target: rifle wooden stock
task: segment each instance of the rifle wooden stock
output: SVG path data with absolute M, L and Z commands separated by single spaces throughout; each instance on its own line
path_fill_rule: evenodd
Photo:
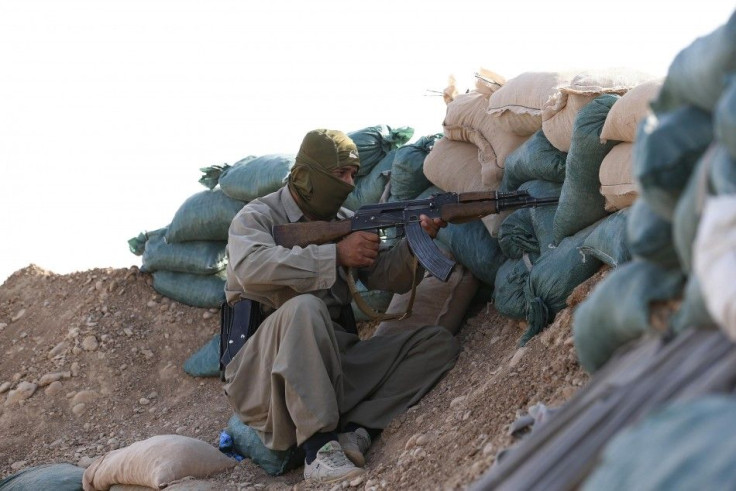
M 287 248 L 291 248 L 295 246 L 305 247 L 310 244 L 322 244 L 330 242 L 340 238 L 352 232 L 352 223 L 350 219 L 329 222 L 323 221 L 301 222 L 293 223 L 285 225 L 277 225 L 273 227 L 273 234 L 276 244 Z
M 481 218 L 487 215 L 497 213 L 497 204 L 496 200 L 488 200 L 486 201 L 469 201 L 458 203 L 452 203 L 443 205 L 440 211 L 440 216 L 445 222 L 452 223 L 462 223 Z

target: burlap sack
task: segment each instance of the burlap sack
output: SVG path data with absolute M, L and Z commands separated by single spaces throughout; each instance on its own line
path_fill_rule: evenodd
M 529 136 L 542 128 L 542 108 L 549 98 L 555 94 L 561 85 L 569 84 L 574 74 L 553 72 L 525 72 L 509 80 L 499 89 L 489 97 L 488 113 L 497 117 L 500 127 L 504 130 L 520 136 Z
M 613 212 L 631 206 L 638 195 L 632 172 L 632 159 L 633 143 L 621 143 L 612 148 L 602 161 L 599 172 L 600 185 L 600 191 L 605 200 L 604 209 L 609 212 Z
M 655 79 L 640 84 L 634 87 L 620 98 L 614 105 L 608 115 L 601 132 L 601 140 L 604 144 L 608 140 L 627 142 L 634 142 L 638 125 L 651 111 L 650 102 L 656 98 L 662 85 L 662 79 Z
M 155 489 L 161 489 L 178 480 L 188 477 L 204 477 L 224 470 L 237 464 L 237 461 L 226 456 L 217 449 L 206 442 L 194 438 L 178 435 L 159 435 L 135 443 L 127 447 L 112 451 L 96 459 L 84 472 L 82 484 L 84 491 L 101 491 L 109 489 L 113 484 L 123 484 L 145 486 Z
M 478 147 L 471 143 L 454 141 L 444 137 L 436 141 L 432 149 L 424 160 L 423 171 L 426 178 L 434 185 L 445 191 L 452 192 L 463 192 L 482 191 L 486 189 L 481 180 L 481 166 L 478 156 Z
M 458 331 L 468 307 L 480 284 L 473 274 L 458 262 L 454 267 L 447 282 L 443 282 L 427 273 L 417 287 L 415 301 L 411 316 L 402 320 L 395 320 L 381 321 L 373 336 L 381 336 L 390 335 L 401 331 L 418 329 L 422 327 L 439 325 L 444 327 L 454 334 Z M 406 312 L 411 292 L 401 294 L 394 294 L 386 313 L 397 313 Z
M 620 68 L 615 69 L 587 71 L 578 73 L 569 84 L 561 87 L 544 105 L 542 111 L 542 128 L 547 138 L 555 147 L 564 152 L 569 152 L 574 121 L 580 109 L 597 97 L 603 94 L 611 94 L 622 95 L 632 88 L 644 82 L 656 78 L 649 74 Z
M 489 96 L 500 89 L 506 83 L 506 79 L 502 76 L 488 69 L 481 67 L 475 75 L 475 87 L 478 92 Z

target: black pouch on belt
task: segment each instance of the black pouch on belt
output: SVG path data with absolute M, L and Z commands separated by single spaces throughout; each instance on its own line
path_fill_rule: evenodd
M 243 299 L 231 306 L 225 301 L 221 307 L 220 357 L 219 368 L 220 366 L 220 379 L 224 381 L 225 367 L 235 356 L 245 343 L 256 331 L 264 319 L 259 303 L 249 299 Z

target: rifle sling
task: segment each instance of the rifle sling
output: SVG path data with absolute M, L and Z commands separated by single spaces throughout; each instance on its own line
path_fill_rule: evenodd
M 380 321 L 397 319 L 399 320 L 407 318 L 411 315 L 416 292 L 417 282 L 416 274 L 418 262 L 417 258 L 413 256 L 412 267 L 413 282 L 412 285 L 411 294 L 406 312 L 402 313 L 395 313 L 391 314 L 378 312 L 368 305 L 357 290 L 353 274 L 353 268 L 345 268 L 346 272 L 348 286 L 354 301 L 361 311 L 371 319 Z

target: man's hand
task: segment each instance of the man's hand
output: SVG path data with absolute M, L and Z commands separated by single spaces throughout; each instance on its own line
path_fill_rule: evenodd
M 420 217 L 420 222 L 422 227 L 429 236 L 433 239 L 435 238 L 440 228 L 443 228 L 447 226 L 446 222 L 440 218 L 431 219 L 427 216 L 422 214 Z
M 349 267 L 363 268 L 372 266 L 378 254 L 380 239 L 377 234 L 363 231 L 350 233 L 337 243 L 337 259 L 338 265 Z

